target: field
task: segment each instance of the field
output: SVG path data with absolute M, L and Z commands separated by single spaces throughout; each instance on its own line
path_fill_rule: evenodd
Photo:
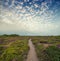
M 0 36 L 0 61 L 26 61 L 28 53 L 30 49 L 29 44 L 28 46 L 29 40 L 30 38 L 32 42 L 35 47 L 35 48 L 37 55 L 39 61 L 60 61 L 60 36 L 26 36 L 12 35 L 4 35 Z
M 40 36 L 42 37 L 36 37 L 32 38 L 32 41 L 35 46 L 38 58 L 39 58 L 39 61 L 60 61 L 60 36 L 42 36 L 44 37 Z
M 26 37 L 12 36 L 1 36 L 0 39 L 0 61 L 22 61 L 26 59 L 29 48 L 28 44 L 28 40 L 26 40 L 27 38 Z M 21 40 L 21 38 L 22 38 L 22 39 Z

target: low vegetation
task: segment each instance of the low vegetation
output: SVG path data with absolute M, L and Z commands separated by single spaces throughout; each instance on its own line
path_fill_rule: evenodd
M 52 36 L 48 37 L 49 36 L 45 37 L 42 37 L 38 38 L 40 37 L 32 38 L 32 41 L 35 46 L 38 58 L 39 58 L 39 61 L 60 61 L 60 36 Z
M 24 60 L 28 57 L 27 56 L 29 50 L 28 41 L 27 39 L 23 40 L 25 39 L 20 39 L 20 37 L 18 36 L 13 37 L 9 36 L 4 36 L 6 37 L 2 37 L 0 41 L 2 41 L 2 42 L 0 45 L 0 61 L 26 61 Z M 2 39 L 3 39 L 4 40 L 2 40 Z
M 60 36 L 20 36 L 15 34 L 11 35 L 5 35 L 7 34 L 0 36 L 0 61 L 25 61 L 26 57 L 27 58 L 28 51 L 29 51 L 28 41 L 30 38 L 35 46 L 38 58 L 39 58 L 39 61 L 60 61 Z
M 49 46 L 51 47 L 48 47 L 45 51 L 48 57 L 48 60 L 53 61 L 60 61 L 60 49 L 58 47 L 54 46 Z
M 15 42 L 10 45 L 12 46 L 8 46 L 10 47 L 6 49 L 1 56 L 1 60 L 4 61 L 13 61 L 14 60 L 19 61 L 23 61 L 25 59 L 29 48 L 28 47 L 27 41 L 19 40 L 17 41 L 15 41 Z

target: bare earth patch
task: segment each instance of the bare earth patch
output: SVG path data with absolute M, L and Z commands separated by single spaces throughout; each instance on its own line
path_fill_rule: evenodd
M 26 61 L 38 61 L 38 58 L 36 53 L 35 48 L 30 38 L 29 40 L 29 45 L 30 49 L 28 54 L 27 59 Z

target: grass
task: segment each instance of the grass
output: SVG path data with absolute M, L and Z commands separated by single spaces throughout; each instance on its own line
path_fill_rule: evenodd
M 28 45 L 28 41 L 24 40 L 18 40 L 14 42 L 2 53 L 1 57 L 1 61 L 13 61 L 11 60 L 23 61 L 26 57 L 29 49 Z
M 16 36 L 12 35 L 13 36 L 9 35 L 11 36 L 7 35 L 3 35 L 5 36 L 0 36 L 0 61 L 24 61 L 27 57 L 28 52 L 29 50 L 28 41 L 27 37 L 22 37 L 18 36 L 14 35 Z
M 58 47 L 54 46 L 51 46 L 49 47 L 45 50 L 47 54 L 50 61 L 60 61 L 60 49 Z
M 1 36 L 0 37 L 0 61 L 23 61 L 27 58 L 28 50 L 29 52 L 28 39 L 32 38 L 31 39 L 32 41 L 35 46 L 38 58 L 39 58 L 39 61 L 60 61 L 60 36 L 26 36 L 12 35 L 3 35 Z
M 43 36 L 39 37 L 35 37 L 37 38 L 33 37 L 32 40 L 32 41 L 35 46 L 38 58 L 39 58 L 39 61 L 60 61 L 60 48 L 56 45 L 60 45 L 60 36 L 48 36 L 50 37 L 46 36 L 42 37 Z

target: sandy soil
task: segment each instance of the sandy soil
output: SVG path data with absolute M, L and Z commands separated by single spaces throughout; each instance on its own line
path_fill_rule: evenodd
M 28 54 L 27 59 L 26 61 L 38 61 L 38 58 L 36 54 L 35 48 L 30 38 L 29 40 L 29 45 L 30 49 Z

